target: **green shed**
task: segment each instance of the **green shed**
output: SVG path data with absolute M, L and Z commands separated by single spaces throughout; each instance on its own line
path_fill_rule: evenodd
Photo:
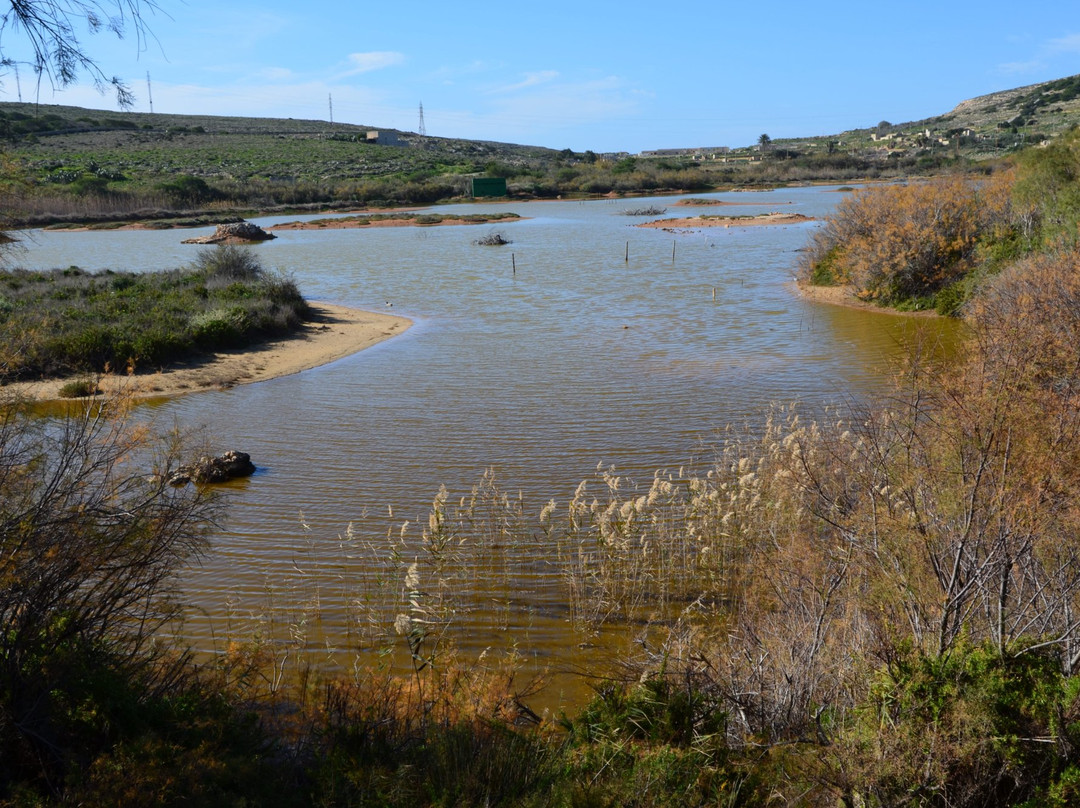
M 472 179 L 472 197 L 501 197 L 507 195 L 507 186 L 505 178 L 495 177 L 477 177 Z

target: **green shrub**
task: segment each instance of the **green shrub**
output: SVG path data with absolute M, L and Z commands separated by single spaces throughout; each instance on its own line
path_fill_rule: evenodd
M 897 658 L 880 674 L 859 714 L 857 723 L 846 739 L 845 766 L 860 773 L 858 789 L 869 804 L 1013 805 L 1056 790 L 1075 790 L 1076 768 L 1080 761 L 1080 724 L 1076 722 L 1078 681 L 1064 678 L 1056 654 L 1015 649 L 1003 655 L 990 646 L 962 646 L 943 656 L 925 656 L 913 652 Z
M 76 398 L 94 396 L 100 394 L 101 391 L 95 381 L 86 379 L 68 382 L 61 386 L 59 393 L 60 398 Z
M 234 347 L 242 344 L 247 324 L 247 320 L 244 309 L 236 306 L 226 309 L 216 309 L 201 313 L 192 318 L 191 329 L 195 342 L 203 347 L 225 346 Z
M 158 189 L 166 194 L 175 202 L 181 205 L 188 206 L 219 200 L 224 196 L 221 192 L 213 188 L 203 179 L 189 175 L 183 175 L 172 180 L 159 184 Z
M 963 281 L 959 281 L 942 289 L 936 294 L 934 307 L 937 313 L 944 316 L 956 316 L 960 311 L 961 307 L 967 298 L 967 284 Z
M 199 251 L 192 265 L 195 272 L 206 280 L 207 285 L 227 285 L 234 282 L 248 282 L 257 280 L 263 276 L 264 270 L 258 258 L 249 248 L 235 245 L 219 245 Z
M 108 192 L 108 180 L 99 176 L 91 175 L 83 175 L 70 184 L 70 190 L 75 194 L 79 196 L 84 196 L 92 194 L 103 194 Z
M 192 268 L 153 273 L 87 273 L 80 271 L 27 272 L 20 270 L 0 272 L 0 288 L 3 292 L 0 320 L 6 333 L 20 333 L 20 350 L 4 357 L 3 375 L 8 378 L 57 375 L 77 371 L 97 373 L 150 366 L 158 367 L 208 351 L 249 344 L 265 337 L 283 335 L 300 327 L 311 311 L 292 278 L 279 273 L 267 274 L 249 249 L 223 246 L 202 252 Z

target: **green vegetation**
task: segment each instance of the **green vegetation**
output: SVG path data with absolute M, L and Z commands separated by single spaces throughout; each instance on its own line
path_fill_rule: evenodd
M 88 273 L 75 267 L 47 272 L 11 270 L 0 273 L 0 332 L 4 351 L 0 358 L 0 380 L 65 375 L 74 372 L 121 372 L 129 368 L 159 367 L 203 353 L 243 346 L 297 329 L 307 316 L 307 306 L 291 278 L 264 271 L 253 253 L 243 248 L 227 246 L 204 249 L 189 268 L 153 273 Z
M 575 196 L 707 191 L 734 187 L 767 187 L 794 182 L 892 179 L 965 170 L 1060 135 L 1080 121 L 1079 78 L 1073 77 L 965 102 L 944 116 L 905 124 L 880 124 L 831 136 L 773 140 L 764 134 L 756 144 L 728 149 L 670 150 L 639 155 L 607 154 L 425 136 L 379 130 L 380 139 L 369 141 L 370 127 L 319 121 L 155 115 L 122 111 L 108 116 L 82 108 L 0 103 L 0 137 L 5 138 L 10 179 L 1 190 L 17 224 L 40 225 L 56 223 L 151 219 L 188 214 L 413 205 L 469 198 L 472 178 L 506 178 L 509 197 L 526 199 Z
M 69 381 L 63 384 L 59 391 L 60 398 L 79 398 L 97 395 L 101 392 L 96 381 L 89 379 Z

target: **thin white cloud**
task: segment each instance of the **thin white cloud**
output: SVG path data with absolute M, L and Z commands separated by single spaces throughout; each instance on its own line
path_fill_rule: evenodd
M 295 74 L 289 68 L 273 67 L 268 67 L 263 69 L 257 74 L 257 78 L 272 81 L 287 81 L 295 78 Z
M 289 30 L 293 23 L 288 16 L 273 13 L 268 11 L 254 12 L 249 9 L 231 9 L 224 7 L 216 9 L 211 20 L 201 20 L 193 32 L 201 38 L 212 41 L 219 38 L 223 30 L 228 32 L 228 52 L 246 51 L 255 47 L 261 42 Z
M 1044 68 L 1045 64 L 1037 59 L 1024 62 L 1015 62 L 1005 63 L 998 66 L 999 72 L 1008 75 L 1022 75 L 1034 73 Z
M 625 125 L 639 116 L 649 95 L 628 87 L 618 76 L 574 81 L 552 81 L 530 86 L 527 92 L 497 95 L 489 93 L 493 103 L 483 110 L 442 109 L 434 105 L 432 109 L 425 109 L 427 132 L 442 135 L 545 145 L 559 144 L 566 145 L 574 129 L 620 122 Z
M 548 84 L 559 77 L 559 72 L 555 70 L 544 70 L 526 73 L 524 79 L 518 83 L 497 88 L 493 91 L 499 93 L 511 93 L 538 86 Z
M 1020 75 L 1031 74 L 1048 69 L 1053 61 L 1063 56 L 1069 56 L 1080 54 L 1080 34 L 1072 33 L 1043 42 L 1036 50 L 1035 54 L 1030 59 L 1004 63 L 998 66 L 999 72 L 1008 75 Z
M 1058 38 L 1049 41 L 1046 49 L 1052 53 L 1080 53 L 1080 34 L 1071 34 Z
M 391 51 L 372 51 L 374 52 L 352 53 L 347 58 L 347 68 L 342 72 L 338 74 L 338 79 L 383 69 L 404 63 L 405 57 L 403 53 Z

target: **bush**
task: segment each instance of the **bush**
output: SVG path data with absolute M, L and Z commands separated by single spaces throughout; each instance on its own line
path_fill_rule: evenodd
M 63 384 L 59 391 L 60 398 L 78 398 L 98 395 L 101 391 L 95 381 L 91 380 L 77 380 Z
M 208 185 L 204 179 L 188 175 L 184 175 L 158 185 L 158 189 L 168 195 L 174 203 L 184 206 L 191 206 L 219 200 L 225 195 Z
M 259 280 L 264 274 L 264 270 L 258 258 L 249 248 L 235 245 L 218 245 L 213 247 L 200 250 L 192 265 L 195 272 L 204 278 L 208 286 L 220 286 L 238 282 L 247 282 Z
M 801 276 L 812 283 L 850 283 L 860 297 L 890 305 L 933 297 L 941 290 L 958 282 L 977 265 L 980 247 L 1010 237 L 1016 231 L 1011 203 L 1012 175 L 1006 172 L 985 181 L 952 178 L 911 185 L 875 187 L 863 190 L 843 199 L 822 229 L 814 234 L 802 265 Z
M 179 614 L 173 583 L 182 566 L 204 550 L 206 534 L 217 518 L 216 504 L 198 489 L 172 489 L 162 467 L 152 476 L 145 431 L 129 426 L 122 401 L 77 404 L 60 419 L 35 418 L 9 403 L 0 413 L 0 626 L 0 800 L 14 781 L 47 783 L 58 790 L 70 769 L 110 746 L 115 733 L 138 718 L 140 707 L 176 674 L 178 657 L 171 661 L 158 633 Z
M 0 354 L 0 371 L 8 378 L 61 375 L 76 372 L 123 371 L 129 367 L 162 366 L 206 351 L 249 344 L 270 336 L 283 335 L 300 327 L 309 314 L 309 308 L 292 278 L 278 273 L 266 273 L 250 250 L 240 247 L 216 247 L 200 253 L 191 269 L 152 273 L 87 273 L 69 270 L 32 273 L 18 270 L 0 274 L 0 286 L 5 304 L 0 310 L 0 324 L 9 347 Z
M 910 655 L 896 659 L 878 678 L 841 753 L 846 756 L 844 767 L 861 771 L 854 791 L 870 804 L 1014 805 L 1063 786 L 1062 774 L 1071 781 L 1080 758 L 1080 704 L 1077 700 L 1077 681 L 1066 680 L 1054 653 L 999 654 L 995 648 L 959 647 L 945 657 Z
M 191 319 L 191 327 L 194 340 L 202 347 L 227 346 L 234 347 L 242 344 L 246 323 L 245 311 L 241 308 L 235 306 L 228 309 L 217 309 L 202 313 Z

